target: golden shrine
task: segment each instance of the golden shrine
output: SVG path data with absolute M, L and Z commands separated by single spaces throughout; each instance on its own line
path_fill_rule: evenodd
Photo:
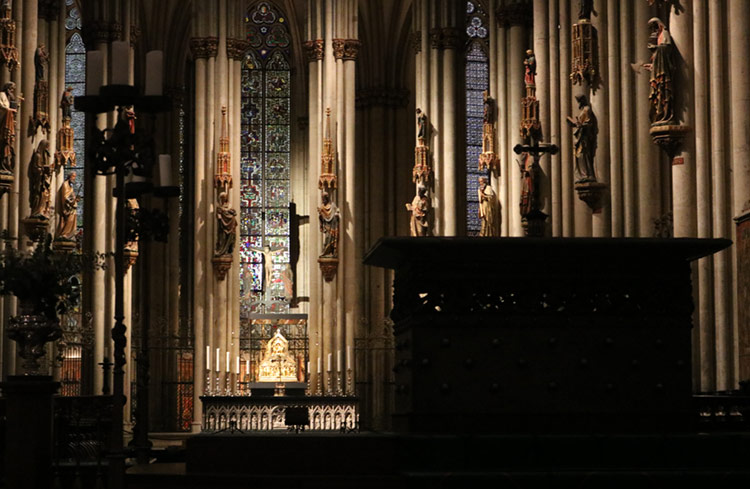
M 265 348 L 265 352 L 259 367 L 258 378 L 259 382 L 297 382 L 297 367 L 295 357 L 288 352 L 288 341 L 278 329 L 273 337 L 268 341 Z

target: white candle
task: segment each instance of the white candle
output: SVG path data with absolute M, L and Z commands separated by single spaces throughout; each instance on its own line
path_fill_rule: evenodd
M 320 374 L 321 372 L 321 357 L 318 357 L 317 360 L 317 373 Z
M 171 186 L 171 155 L 167 154 L 160 154 L 159 157 L 159 168 L 160 186 L 165 187 Z
M 236 374 L 239 374 L 240 372 L 240 358 L 238 355 L 236 358 Z
M 111 46 L 112 72 L 111 84 L 116 85 L 130 85 L 129 80 L 129 69 L 130 65 L 129 58 L 129 43 L 125 41 L 112 41 Z
M 352 357 L 351 352 L 351 346 L 347 346 L 347 369 L 350 370 L 351 368 Z
M 147 52 L 146 57 L 145 88 L 144 94 L 148 96 L 153 95 L 159 96 L 162 95 L 163 77 L 163 52 L 159 50 Z
M 332 369 L 332 355 L 333 354 L 329 353 L 327 355 L 327 370 L 329 373 Z
M 99 95 L 99 90 L 103 82 L 103 51 L 88 51 L 86 54 L 86 95 Z
M 209 370 L 210 370 L 210 346 L 206 346 L 206 369 Z
M 309 362 L 308 360 L 307 365 L 306 373 L 310 373 L 310 360 Z
M 226 361 L 225 365 L 226 371 L 228 374 L 230 371 L 230 353 L 228 350 L 226 353 Z
M 245 374 L 248 375 L 249 375 L 250 365 L 249 358 L 245 363 Z
M 342 352 L 343 351 L 339 350 L 337 352 L 337 371 L 341 372 L 342 370 Z
M 216 360 L 215 371 L 218 372 L 220 371 L 220 350 L 218 347 L 216 350 Z

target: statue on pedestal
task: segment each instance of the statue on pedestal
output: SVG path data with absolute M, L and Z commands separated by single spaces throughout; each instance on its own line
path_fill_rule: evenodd
M 428 123 L 426 115 L 420 108 L 416 108 L 417 134 L 417 140 L 419 145 L 424 145 L 425 140 L 428 138 L 427 130 L 428 132 Z
M 322 205 L 318 207 L 320 230 L 324 235 L 321 257 L 328 258 L 338 258 L 338 248 L 339 226 L 340 215 L 339 210 L 335 203 L 331 201 L 328 191 L 322 191 Z
M 236 239 L 236 234 L 237 222 L 236 211 L 229 205 L 227 192 L 221 192 L 218 197 L 218 206 L 216 207 L 217 229 L 217 233 L 214 256 L 232 255 Z
M 411 203 L 406 203 L 406 209 L 411 213 L 410 222 L 410 234 L 412 237 L 425 236 L 429 236 L 429 224 L 428 219 L 430 207 L 430 201 L 426 194 L 428 189 L 423 185 L 419 185 L 417 189 L 417 193 Z
M 489 184 L 487 177 L 483 176 L 479 178 L 479 187 L 478 191 L 479 201 L 479 216 L 481 220 L 481 227 L 479 236 L 485 236 L 490 237 L 495 236 L 499 236 L 499 227 L 498 202 L 496 194 Z
M 62 113 L 63 122 L 64 120 L 70 121 L 72 113 L 72 109 L 74 101 L 72 90 L 73 90 L 71 86 L 67 86 L 63 93 L 61 97 L 60 106 Z
M 18 109 L 18 102 L 15 93 L 16 86 L 14 82 L 9 82 L 4 85 L 0 94 L 0 174 L 5 174 L 12 175 L 15 168 L 15 150 L 14 146 L 15 138 L 15 115 Z
M 45 134 L 49 134 L 50 126 L 48 115 L 48 106 L 49 92 L 48 85 L 49 57 L 45 49 L 45 45 L 41 43 L 36 50 L 34 55 L 35 77 L 33 108 L 33 113 L 30 117 L 28 131 L 28 136 L 33 137 L 37 129 L 41 128 Z
M 536 64 L 536 60 L 534 55 L 533 50 L 529 49 L 526 52 L 526 57 L 524 60 L 525 73 L 524 78 L 525 83 L 527 87 L 535 86 Z
M 674 111 L 674 102 L 673 81 L 675 69 L 673 61 L 673 45 L 671 35 L 662 21 L 655 17 L 648 21 L 648 25 L 651 30 L 648 47 L 652 53 L 650 63 L 644 64 L 644 67 L 650 70 L 650 89 L 649 98 L 651 105 L 649 114 L 652 125 L 667 125 L 673 123 Z
M 521 159 L 519 165 L 521 172 L 522 183 L 520 207 L 520 213 L 523 218 L 532 212 L 532 210 L 538 209 L 538 178 L 539 168 L 534 159 L 529 153 L 524 152 L 520 155 Z
M 32 155 L 28 169 L 30 217 L 40 217 L 45 219 L 49 219 L 51 177 L 53 168 L 50 164 L 49 142 L 45 139 L 41 139 L 36 150 Z
M 574 118 L 568 116 L 567 120 L 570 126 L 574 128 L 573 136 L 575 140 L 576 176 L 576 183 L 583 182 L 596 182 L 594 159 L 597 147 L 598 124 L 590 105 L 585 95 L 579 95 L 575 97 L 578 102 L 580 111 L 578 115 Z
M 57 194 L 56 211 L 58 218 L 56 230 L 56 240 L 74 241 L 75 237 L 77 221 L 77 208 L 80 197 L 76 195 L 73 185 L 76 180 L 76 173 L 71 171 L 60 187 Z

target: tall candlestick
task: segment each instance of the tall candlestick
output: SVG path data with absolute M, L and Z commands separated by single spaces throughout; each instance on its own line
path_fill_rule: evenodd
M 339 371 L 339 373 L 342 369 L 342 352 L 343 351 L 339 350 L 337 352 L 337 371 Z
M 333 354 L 329 353 L 327 355 L 327 370 L 329 373 L 332 369 L 332 355 Z
M 216 360 L 215 371 L 218 372 L 220 371 L 220 348 L 217 348 L 216 351 Z
M 210 346 L 206 346 L 206 369 L 209 370 L 210 370 Z
M 167 154 L 160 154 L 159 157 L 159 180 L 160 186 L 165 187 L 172 185 L 171 178 L 171 155 Z
M 129 43 L 125 41 L 114 41 L 111 43 L 112 67 L 112 75 L 111 84 L 116 85 L 130 85 L 129 78 Z
M 146 57 L 145 89 L 144 94 L 148 96 L 153 95 L 158 96 L 162 95 L 163 77 L 163 52 L 158 50 L 147 52 Z
M 86 95 L 99 95 L 99 90 L 103 82 L 103 51 L 88 51 L 86 54 Z

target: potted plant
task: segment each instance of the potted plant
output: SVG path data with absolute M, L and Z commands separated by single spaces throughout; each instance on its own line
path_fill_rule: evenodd
M 28 375 L 37 374 L 40 365 L 38 361 L 45 353 L 45 344 L 60 337 L 61 331 L 58 317 L 76 305 L 80 298 L 80 286 L 79 275 L 81 271 L 83 255 L 54 251 L 51 246 L 52 238 L 48 235 L 44 242 L 39 242 L 31 254 L 19 252 L 16 248 L 9 247 L 3 252 L 0 264 L 0 295 L 14 295 L 18 300 L 18 315 L 11 317 L 7 336 L 18 343 L 20 357 L 24 359 L 23 367 Z

